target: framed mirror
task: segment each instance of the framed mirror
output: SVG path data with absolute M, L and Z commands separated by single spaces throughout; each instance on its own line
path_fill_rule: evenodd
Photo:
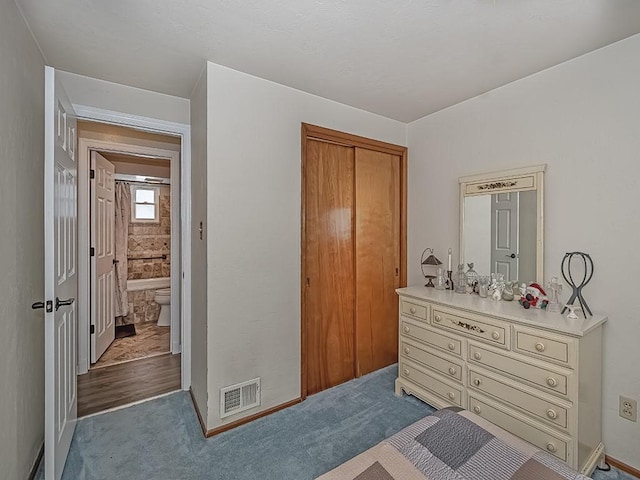
M 475 271 L 480 275 L 489 275 L 493 273 L 503 273 L 506 281 L 537 282 L 543 286 L 543 190 L 545 165 L 535 166 L 477 175 L 460 177 L 460 262 L 465 264 L 473 262 Z

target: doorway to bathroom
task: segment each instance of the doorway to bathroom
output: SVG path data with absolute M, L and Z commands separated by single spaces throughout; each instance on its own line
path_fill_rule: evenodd
M 79 263 L 80 277 L 86 276 L 88 281 L 79 291 L 79 308 L 87 314 L 85 320 L 79 315 L 78 350 L 78 416 L 85 415 L 180 389 L 181 383 L 180 334 L 181 330 L 180 265 L 180 163 L 181 138 L 99 123 L 82 121 L 78 123 L 79 151 L 79 170 L 86 164 L 86 190 L 79 188 L 79 221 L 79 246 L 81 259 L 83 255 L 82 239 L 86 241 L 87 260 Z M 105 394 L 105 386 L 109 386 L 109 395 Z
M 90 241 L 94 249 L 90 264 L 91 274 L 90 310 L 92 319 L 90 330 L 91 369 L 169 353 L 171 349 L 170 335 L 171 329 L 171 230 L 170 159 L 144 157 L 92 150 L 90 156 L 93 179 L 90 183 L 91 215 Z

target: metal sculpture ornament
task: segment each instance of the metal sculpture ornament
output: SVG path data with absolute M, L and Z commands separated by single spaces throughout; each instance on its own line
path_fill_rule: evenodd
M 563 314 L 577 299 L 586 320 L 588 314 L 593 315 L 586 301 L 582 295 L 582 289 L 589 283 L 593 276 L 594 266 L 590 255 L 582 252 L 571 252 L 565 254 L 561 264 L 561 269 L 563 277 L 567 283 L 574 290 L 571 296 L 561 313 Z M 572 259 L 577 261 L 581 260 L 583 273 L 581 280 L 572 268 Z

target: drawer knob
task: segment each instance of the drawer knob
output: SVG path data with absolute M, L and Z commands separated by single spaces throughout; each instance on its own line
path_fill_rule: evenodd
M 411 314 L 415 314 L 416 312 L 416 308 L 412 306 L 411 308 L 410 306 L 410 312 Z
M 481 383 L 481 379 L 477 378 L 474 380 L 474 384 L 477 386 L 480 386 L 482 382 Z
M 547 385 L 551 387 L 556 387 L 558 383 L 556 379 L 552 377 L 548 377 L 546 381 Z
M 403 328 L 403 330 L 405 333 L 409 333 L 410 331 L 410 327 L 405 325 Z
M 455 396 L 454 392 L 449 392 L 448 394 L 448 398 L 452 400 L 456 399 L 455 398 Z
M 500 337 L 500 333 L 497 331 L 493 331 L 492 334 L 492 338 L 496 340 L 498 340 Z
M 476 360 L 480 360 L 482 357 L 481 353 L 479 352 L 475 352 L 474 355 L 473 355 Z
M 551 419 L 556 419 L 557 417 L 557 412 L 552 409 L 548 409 L 546 412 L 547 416 Z
M 548 444 L 547 442 L 546 448 L 549 452 L 554 453 L 557 451 L 557 448 L 553 443 L 549 442 Z
M 481 408 L 477 405 L 473 407 L 473 410 L 476 414 L 480 414 L 481 412 Z
M 409 376 L 410 375 L 410 371 L 409 370 L 405 368 L 403 371 L 403 372 L 405 376 Z
M 539 342 L 535 344 L 535 349 L 539 352 L 543 352 L 545 349 L 545 345 L 542 343 Z
M 453 367 L 449 367 L 449 369 L 448 370 L 450 375 L 455 375 L 456 373 L 456 369 Z
M 442 319 L 443 318 L 439 315 L 435 315 L 434 319 L 435 319 L 436 322 L 440 322 Z
M 408 355 L 410 352 L 410 351 L 409 347 L 404 347 L 404 353 Z
M 448 349 L 452 351 L 455 350 L 455 345 L 453 343 L 449 343 L 448 345 Z

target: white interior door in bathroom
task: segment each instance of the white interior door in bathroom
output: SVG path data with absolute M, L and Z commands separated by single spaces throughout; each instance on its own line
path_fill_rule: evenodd
M 73 107 L 64 92 L 53 68 L 45 67 L 45 146 L 44 169 L 44 270 L 45 310 L 45 427 L 45 480 L 57 480 L 61 478 L 75 427 L 77 416 L 76 354 L 77 312 L 75 300 L 77 296 L 77 187 L 76 122 Z
M 115 216 L 114 205 L 115 201 L 114 178 L 115 166 L 97 152 L 91 151 L 91 167 L 93 174 L 91 189 L 91 238 L 94 254 L 91 259 L 92 274 L 91 291 L 91 363 L 96 363 L 115 338 L 114 294 L 115 282 L 114 274 L 115 242 Z

